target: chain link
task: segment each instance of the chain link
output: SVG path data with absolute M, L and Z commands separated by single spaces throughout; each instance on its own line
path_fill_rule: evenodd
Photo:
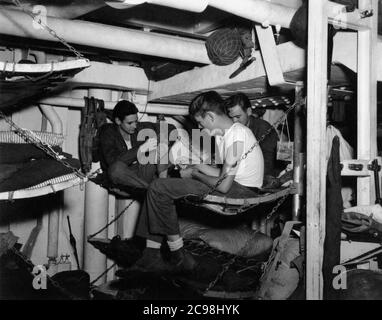
M 132 200 L 129 205 L 126 206 L 115 218 L 102 228 L 100 230 L 93 234 L 88 237 L 88 241 L 89 240 L 93 238 L 103 231 L 107 229 L 107 228 L 118 220 L 130 207 L 136 200 Z
M 73 53 L 75 54 L 77 58 L 81 59 L 85 59 L 83 55 L 61 37 L 52 29 L 40 19 L 37 19 L 37 13 L 36 15 L 26 9 L 19 0 L 12 0 L 14 4 L 18 7 L 25 13 L 28 15 L 37 23 L 44 29 L 50 33 L 53 37 L 57 39 Z
M 257 235 L 258 232 L 255 232 L 246 242 L 244 246 L 240 250 L 230 261 L 223 265 L 222 269 L 213 281 L 212 280 L 204 291 L 204 295 L 208 293 L 217 283 L 224 275 L 235 262 L 237 258 L 243 255 L 248 248 L 252 241 Z M 287 117 L 292 110 L 300 103 L 296 101 L 292 106 L 288 108 L 283 116 L 269 129 L 262 135 L 259 139 L 242 157 L 237 164 L 241 161 L 247 158 L 248 154 L 254 150 L 271 132 L 287 119 Z M 269 221 L 287 199 L 289 195 L 287 194 L 278 201 L 277 203 L 267 215 L 266 217 L 266 221 Z M 227 174 L 226 174 L 220 179 L 219 179 L 215 186 L 208 191 L 208 193 L 203 194 L 202 199 L 214 191 L 222 182 L 226 178 Z
M 283 116 L 277 121 L 260 137 L 258 141 L 256 141 L 250 149 L 244 154 L 242 156 L 236 164 L 236 168 L 238 166 L 240 162 L 247 158 L 250 153 L 263 142 L 266 137 L 281 124 L 285 121 L 286 121 L 289 114 L 298 104 L 299 106 L 299 102 L 296 102 L 288 108 L 285 112 Z M 206 197 L 215 191 L 227 177 L 228 176 L 228 172 L 226 172 L 219 178 L 215 185 L 211 187 L 208 191 L 197 197 L 201 201 Z
M 32 132 L 29 130 L 24 129 L 20 127 L 16 124 L 0 110 L 0 118 L 4 119 L 11 127 L 15 129 L 15 132 L 23 138 L 26 142 L 34 145 L 59 162 L 66 167 L 73 171 L 76 175 L 82 179 L 87 177 L 80 171 L 67 162 L 65 157 L 57 152 L 47 143 L 43 141 Z
M 244 245 L 236 255 L 229 261 L 225 264 L 224 264 L 222 269 L 213 281 L 210 282 L 208 286 L 204 291 L 204 294 L 207 294 L 217 283 L 224 275 L 229 269 L 236 261 L 237 259 L 245 253 L 252 242 L 257 235 L 259 233 L 256 231 L 246 242 Z M 284 196 L 284 198 L 283 196 L 273 208 L 270 213 L 266 216 L 266 221 L 269 221 L 272 217 L 278 210 L 288 197 L 288 195 Z

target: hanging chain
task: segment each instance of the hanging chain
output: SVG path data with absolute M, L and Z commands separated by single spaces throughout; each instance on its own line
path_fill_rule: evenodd
M 235 262 L 236 262 L 237 258 L 241 257 L 248 249 L 248 248 L 258 233 L 258 231 L 257 231 L 253 233 L 253 234 L 246 242 L 239 252 L 232 257 L 228 262 L 223 265 L 222 269 L 213 281 L 212 280 L 204 291 L 204 294 L 208 293 L 217 283 L 224 275 Z M 272 217 L 278 210 L 283 203 L 285 202 L 289 195 L 285 195 L 287 196 L 282 197 L 278 202 L 273 208 L 270 213 L 266 216 L 266 221 L 269 221 Z
M 222 269 L 213 281 L 212 280 L 204 291 L 204 295 L 208 293 L 217 283 L 224 275 L 235 262 L 237 258 L 241 256 L 245 253 L 252 241 L 257 235 L 256 231 L 246 242 L 245 244 L 235 256 L 223 265 Z M 237 164 L 241 161 L 247 158 L 248 154 L 254 150 L 270 133 L 282 123 L 286 120 L 289 114 L 300 102 L 296 102 L 288 108 L 283 116 L 270 128 L 262 135 L 259 139 L 241 158 Z M 289 195 L 287 194 L 278 201 L 277 203 L 267 215 L 266 220 L 268 222 L 279 209 L 284 202 L 285 202 Z M 222 182 L 226 178 L 227 174 L 226 172 L 221 179 L 220 178 L 214 187 L 204 194 L 202 199 L 214 191 Z
M 295 109 L 296 106 L 300 104 L 300 102 L 296 102 L 288 108 L 285 112 L 283 116 L 277 121 L 260 137 L 258 141 L 256 141 L 250 149 L 244 154 L 242 156 L 236 164 L 236 168 L 238 166 L 240 162 L 247 158 L 250 153 L 264 141 L 267 136 L 281 124 L 285 121 L 286 121 L 288 116 L 291 111 Z M 203 194 L 198 196 L 199 201 L 201 201 L 206 197 L 215 191 L 227 177 L 229 172 L 225 172 L 218 180 L 208 191 Z
M 93 238 L 99 234 L 100 233 L 107 229 L 107 228 L 118 220 L 130 207 L 136 200 L 132 200 L 129 205 L 126 206 L 116 217 L 105 226 L 95 233 L 89 236 L 88 239 L 89 240 Z
M 73 53 L 75 54 L 77 58 L 81 59 L 85 59 L 85 57 L 72 46 L 61 37 L 52 29 L 40 19 L 37 18 L 37 13 L 36 15 L 26 9 L 19 0 L 12 0 L 14 4 L 18 7 L 25 13 L 28 15 L 37 23 L 44 29 L 47 31 L 55 38 L 65 46 Z
M 12 128 L 14 128 L 16 133 L 23 138 L 26 142 L 34 145 L 59 162 L 66 167 L 73 171 L 76 175 L 82 179 L 85 179 L 86 177 L 82 172 L 67 162 L 65 157 L 57 152 L 47 143 L 43 141 L 32 132 L 32 131 L 24 129 L 20 127 L 16 124 L 0 110 L 0 118 L 4 119 Z
M 288 198 L 289 194 L 285 195 L 284 197 L 280 198 L 278 202 L 273 208 L 269 214 L 267 215 L 265 220 L 268 221 L 269 221 L 278 210 L 281 206 L 286 200 Z

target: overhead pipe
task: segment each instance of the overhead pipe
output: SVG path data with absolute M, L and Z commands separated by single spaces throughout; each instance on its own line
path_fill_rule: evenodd
M 53 105 L 44 104 L 40 104 L 39 106 L 41 111 L 51 125 L 52 127 L 52 132 L 58 134 L 63 134 L 63 125 L 62 121 L 57 113 L 52 106 Z
M 47 24 L 61 37 L 65 39 L 69 43 L 94 47 L 160 57 L 204 64 L 211 64 L 205 48 L 204 41 L 184 38 L 129 29 L 125 28 L 84 21 L 74 20 L 70 20 L 48 17 Z M 45 30 L 41 30 L 33 27 L 30 16 L 17 10 L 6 9 L 3 7 L 0 11 L 0 34 L 29 38 L 48 41 L 58 41 Z
M 188 106 L 178 105 L 173 105 L 173 106 L 162 104 L 155 104 L 149 103 L 146 105 L 140 104 L 136 104 L 137 108 L 140 113 L 157 114 L 169 115 L 174 116 L 183 116 L 188 115 Z M 48 105 L 71 107 L 82 108 L 85 104 L 84 99 L 64 97 L 53 97 L 40 100 L 39 102 Z M 112 110 L 116 105 L 117 101 L 104 101 L 106 109 Z
M 45 16 L 62 18 L 69 19 L 74 19 L 105 6 L 105 2 L 102 0 L 81 0 L 81 2 L 77 2 L 71 1 L 70 5 L 64 5 L 60 4 L 56 5 L 54 4 L 50 5 L 47 3 L 43 5 L 39 5 L 35 3 L 23 3 L 23 9 L 29 10 L 35 14 L 43 15 Z
M 213 7 L 261 24 L 264 26 L 275 25 L 285 28 L 289 28 L 293 18 L 298 9 L 298 1 L 294 0 L 275 0 L 271 1 L 261 0 L 203 0 L 197 1 L 195 7 L 190 8 L 189 1 L 169 0 L 120 0 L 120 7 L 145 3 L 161 5 L 193 12 L 202 12 L 208 5 Z M 361 15 L 356 13 L 348 17 L 340 16 L 346 12 L 346 6 L 328 1 L 326 10 L 328 15 L 329 21 L 334 23 L 341 18 L 346 20 L 345 22 L 351 25 L 357 25 Z
M 211 64 L 206 51 L 204 41 L 147 32 L 77 20 L 70 20 L 48 17 L 47 24 L 59 35 L 68 42 L 75 44 L 107 49 L 161 57 L 204 64 Z M 289 7 L 280 4 L 262 0 L 212 0 L 198 1 L 194 7 L 190 1 L 168 0 L 150 0 L 150 3 L 174 7 L 195 12 L 201 10 L 205 7 L 205 2 L 214 7 L 265 25 L 278 25 L 285 28 L 289 28 L 292 19 L 298 9 L 294 7 Z M 30 16 L 17 10 L 7 9 L 3 7 L 0 11 L 0 33 L 2 34 L 48 41 L 59 41 L 47 32 L 33 27 Z M 329 21 L 334 21 L 346 11 L 346 7 L 329 1 L 327 6 Z M 356 12 L 350 16 L 342 16 L 343 19 L 347 19 L 346 23 L 353 25 L 358 24 L 359 16 Z M 129 5 L 129 0 L 119 2 L 125 6 Z M 138 0 L 132 2 L 136 4 Z

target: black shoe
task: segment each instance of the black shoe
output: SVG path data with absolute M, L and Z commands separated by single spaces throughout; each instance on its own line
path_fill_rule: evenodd
M 148 273 L 167 273 L 172 271 L 172 267 L 164 261 L 161 255 L 160 249 L 145 248 L 143 252 L 142 256 L 128 271 L 136 271 Z
M 176 273 L 192 273 L 196 268 L 198 264 L 194 257 L 182 247 L 182 248 L 179 249 L 175 251 L 170 252 L 170 262 L 174 269 L 173 271 Z

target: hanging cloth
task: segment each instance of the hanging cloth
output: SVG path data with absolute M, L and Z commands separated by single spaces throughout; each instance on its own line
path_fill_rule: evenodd
M 279 140 L 277 144 L 277 160 L 281 161 L 292 162 L 293 162 L 293 151 L 294 145 L 293 141 L 291 141 L 290 133 L 287 116 L 284 121 L 282 127 L 281 134 L 279 134 Z M 284 128 L 286 128 L 287 139 L 289 140 L 283 142 L 283 138 Z

